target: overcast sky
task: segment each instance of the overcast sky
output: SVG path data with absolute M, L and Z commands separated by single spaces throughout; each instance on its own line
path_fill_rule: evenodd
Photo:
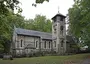
M 44 15 L 48 18 L 51 19 L 54 15 L 58 13 L 58 6 L 59 8 L 59 12 L 63 14 L 64 15 L 66 15 L 68 12 L 68 8 L 69 10 L 70 6 L 71 8 L 74 3 L 73 0 L 50 0 L 49 2 L 45 2 L 42 4 L 38 4 L 37 7 L 32 6 L 32 2 L 33 3 L 36 1 L 34 0 L 20 0 L 21 4 L 22 3 L 21 7 L 23 10 L 22 15 L 26 17 L 25 18 L 29 19 L 33 19 L 37 13 L 38 14 Z

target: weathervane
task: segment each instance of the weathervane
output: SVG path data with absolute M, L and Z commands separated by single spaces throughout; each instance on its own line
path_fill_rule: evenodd
M 59 5 L 58 7 L 58 14 L 59 12 Z

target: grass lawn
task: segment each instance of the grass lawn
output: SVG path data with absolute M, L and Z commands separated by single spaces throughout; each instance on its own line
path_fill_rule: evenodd
M 39 57 L 25 58 L 14 58 L 14 60 L 4 60 L 0 59 L 0 64 L 79 64 L 83 61 L 90 56 L 90 53 L 86 54 L 79 54 L 66 56 L 47 56 Z

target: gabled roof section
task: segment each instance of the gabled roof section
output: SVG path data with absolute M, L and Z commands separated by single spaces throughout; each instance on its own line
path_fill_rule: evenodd
M 20 28 L 16 28 L 15 31 L 17 34 L 22 35 L 33 36 L 37 36 L 42 38 L 43 39 L 50 39 L 51 41 L 52 37 L 52 34 L 50 33 L 37 31 L 33 30 L 29 30 Z
M 72 36 L 67 35 L 66 37 L 67 41 L 67 42 L 74 43 L 76 41 L 74 41 Z
M 65 18 L 67 17 L 63 15 L 64 14 L 59 13 L 55 15 L 52 19 L 56 18 L 56 16 L 61 16 Z

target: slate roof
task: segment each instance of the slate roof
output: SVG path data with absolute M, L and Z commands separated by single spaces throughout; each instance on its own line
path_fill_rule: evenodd
M 43 39 L 47 39 L 52 40 L 53 38 L 52 37 L 52 33 L 42 32 L 33 30 L 29 30 L 20 28 L 15 28 L 15 32 L 20 35 L 35 36 L 40 37 Z M 67 35 L 66 38 L 67 42 L 74 42 L 73 38 L 72 37 L 72 36 Z
M 52 40 L 52 34 L 50 33 L 37 31 L 33 30 L 29 30 L 20 28 L 15 28 L 15 32 L 20 35 L 24 35 L 33 36 L 37 36 L 42 38 L 43 39 L 48 39 Z
M 61 16 L 65 18 L 67 17 L 63 15 L 64 14 L 59 13 L 55 15 L 52 19 L 56 18 L 56 16 Z

